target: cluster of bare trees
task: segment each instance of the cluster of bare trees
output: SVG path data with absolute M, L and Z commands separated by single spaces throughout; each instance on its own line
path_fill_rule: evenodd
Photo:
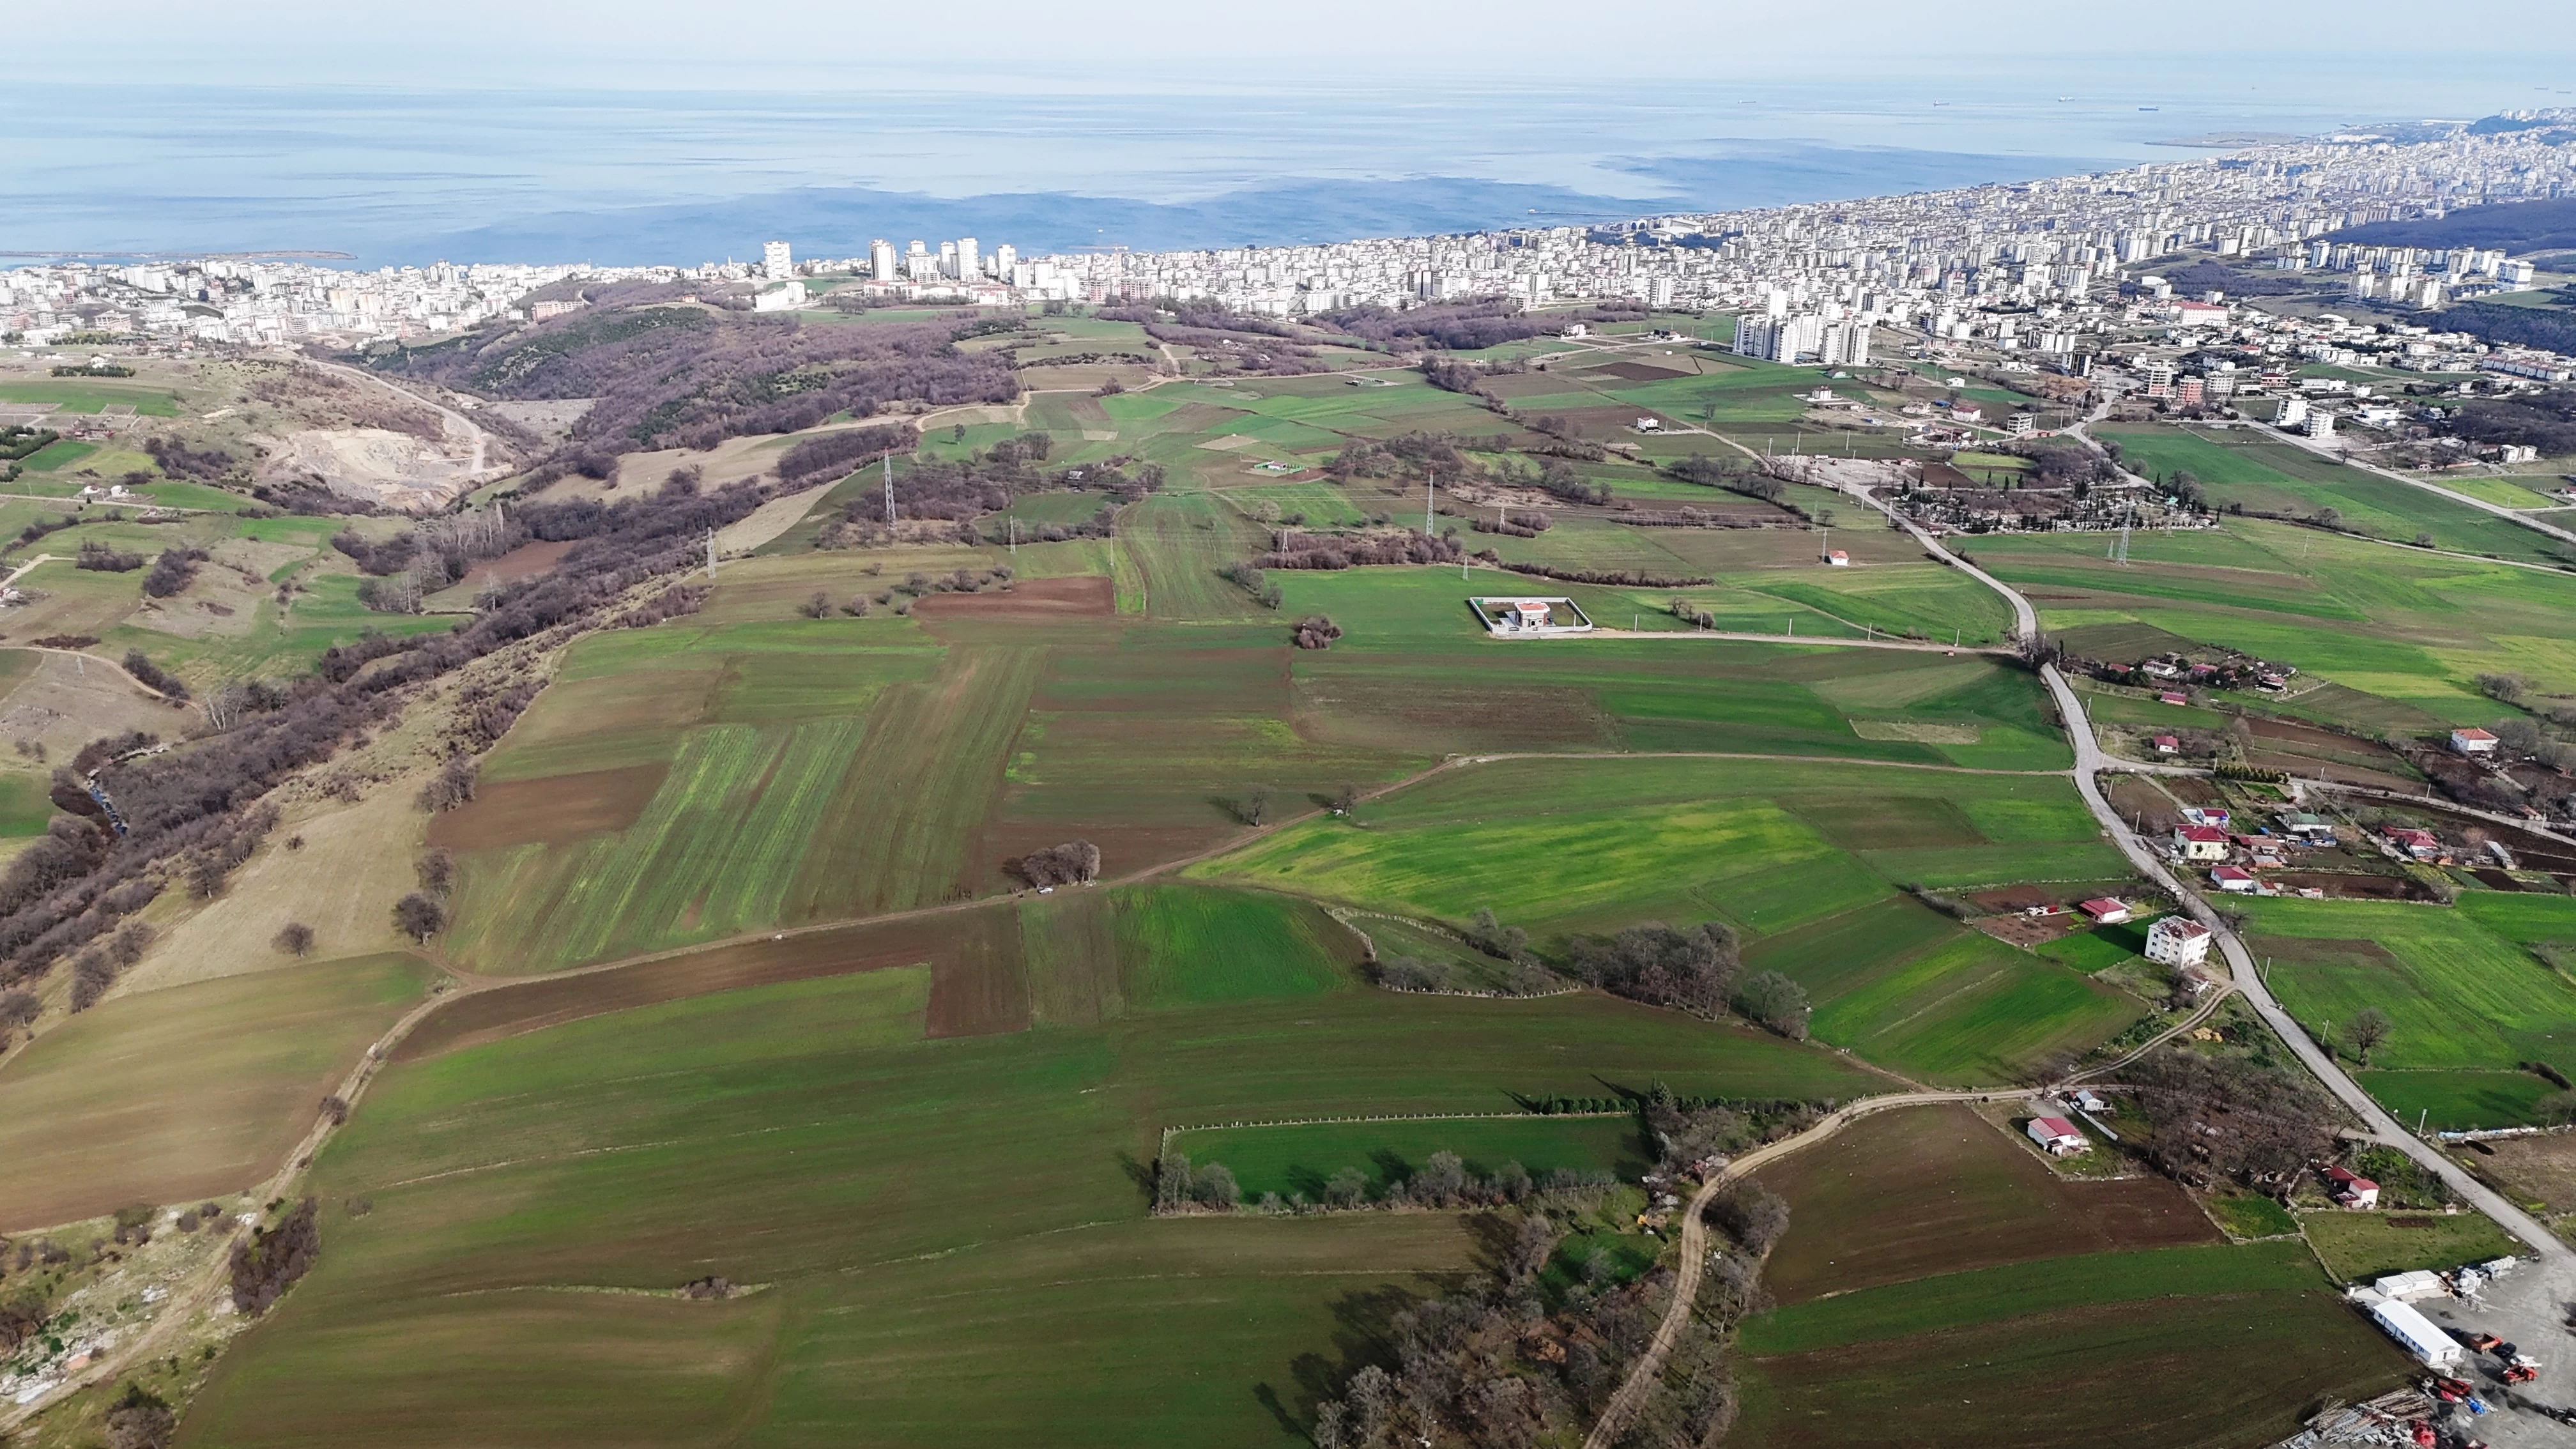
M 1554 322 L 1542 322 L 1522 313 L 1517 302 L 1496 298 L 1427 305 L 1400 312 L 1372 305 L 1321 314 L 1318 321 L 1388 350 L 1409 351 L 1425 348 L 1475 350 L 1530 338 L 1553 329 Z
M 169 883 L 192 877 L 210 859 L 221 865 L 256 837 L 262 799 L 289 775 L 332 758 L 356 736 L 396 716 L 409 690 L 517 642 L 555 629 L 570 632 L 608 621 L 637 586 L 686 570 L 704 531 L 744 517 L 763 500 L 757 489 L 735 488 L 700 497 L 637 499 L 611 506 L 587 499 L 527 508 L 521 516 L 534 537 L 576 544 L 553 572 L 505 585 L 484 613 L 454 631 L 395 639 L 376 635 L 325 651 L 315 673 L 240 701 L 239 717 L 230 727 L 163 754 L 134 755 L 148 737 L 93 742 L 57 780 L 51 798 L 63 811 L 0 872 L 0 988 L 32 980 L 117 928 Z M 92 769 L 121 814 L 126 830 L 117 833 L 81 780 Z
M 141 553 L 120 551 L 97 539 L 84 540 L 74 558 L 75 567 L 84 570 L 124 573 L 142 568 L 146 560 Z
M 1286 535 L 1279 541 L 1288 546 L 1259 555 L 1248 562 L 1251 568 L 1336 571 L 1356 566 L 1457 563 L 1464 555 L 1464 547 L 1453 534 L 1435 538 L 1407 529 L 1396 533 L 1369 535 Z
M 1632 1275 L 1621 1257 L 1592 1239 L 1569 1240 L 1543 1196 L 1530 1206 L 1505 1212 L 1492 1236 L 1503 1241 L 1494 1271 L 1441 1297 L 1406 1305 L 1385 1320 L 1380 1358 L 1341 1375 L 1341 1392 L 1317 1402 L 1310 1433 L 1318 1449 L 1365 1449 L 1432 1442 L 1486 1449 L 1526 1449 L 1539 1442 L 1573 1442 L 1607 1405 L 1631 1363 L 1651 1345 L 1671 1283 L 1668 1269 Z M 1738 1246 L 1703 1274 L 1702 1298 L 1657 1381 L 1618 1442 L 1647 1449 L 1695 1449 L 1722 1436 L 1735 1411 L 1734 1383 L 1721 1345 L 1733 1323 L 1760 1305 L 1757 1250 Z
M 238 466 L 232 455 L 219 449 L 191 450 L 175 438 L 155 437 L 146 440 L 144 448 L 164 474 L 174 478 L 186 478 L 211 483 L 222 479 Z
M 236 1310 L 246 1316 L 262 1314 L 282 1293 L 309 1270 L 318 1255 L 319 1245 L 315 1199 L 308 1196 L 272 1225 L 256 1230 L 234 1246 L 230 1263 L 231 1296 Z
M 1042 887 L 1092 883 L 1098 879 L 1101 863 L 1101 851 L 1090 841 L 1074 841 L 1032 852 L 1013 863 L 1014 872 L 1031 886 Z
M 474 564 L 499 557 L 524 543 L 529 535 L 500 505 L 488 508 L 427 519 L 382 542 L 372 542 L 353 528 L 344 527 L 331 539 L 335 549 L 354 560 L 369 577 L 360 586 L 360 601 L 378 612 L 418 613 L 421 599 L 466 577 Z
M 171 700 L 186 701 L 191 693 L 184 681 L 160 668 L 141 649 L 129 649 L 121 662 L 126 672 L 138 682 Z
M 1489 565 L 1522 575 L 1563 581 L 1616 587 L 1664 589 L 1698 587 L 1713 582 L 1713 576 L 1663 575 L 1631 570 L 1601 570 L 1564 568 L 1528 562 L 1506 561 L 1488 551 L 1477 556 Z
M 2224 1180 L 2286 1199 L 2309 1164 L 2332 1155 L 2338 1118 L 2332 1104 L 2307 1083 L 2248 1058 L 2209 1056 L 2169 1049 L 2143 1059 L 2129 1070 L 2135 1101 L 2150 1125 L 2143 1147 L 2150 1160 L 2165 1174 L 2201 1187 Z
M 781 481 L 794 488 L 841 477 L 860 467 L 890 455 L 910 455 L 920 442 L 917 428 L 908 424 L 891 424 L 833 431 L 798 443 L 781 454 L 776 470 Z
M 184 591 L 194 579 L 197 565 L 211 557 L 207 550 L 193 546 L 175 546 L 161 551 L 141 586 L 145 595 L 156 598 L 172 597 Z
M 1292 630 L 1292 643 L 1299 649 L 1321 651 L 1329 648 L 1332 643 L 1342 637 L 1343 631 L 1329 616 L 1319 614 L 1300 619 Z
M 1714 921 L 1683 931 L 1655 922 L 1632 927 L 1612 937 L 1577 936 L 1568 943 L 1569 971 L 1586 983 L 1615 994 L 1657 1005 L 1674 1006 L 1713 1018 L 1724 1013 L 1739 964 L 1738 944 L 1734 933 L 1722 923 Z

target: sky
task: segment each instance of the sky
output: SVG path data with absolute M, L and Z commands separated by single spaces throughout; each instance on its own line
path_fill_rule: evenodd
M 1751 68 L 1785 68 L 1793 77 L 1852 76 L 1952 67 L 1984 74 L 2149 75 L 2171 80 L 2211 67 L 2262 86 L 2368 74 L 2437 83 L 2478 78 L 2498 91 L 2525 90 L 2564 75 L 2576 54 L 2576 5 L 2486 6 L 2472 22 L 2447 25 L 2417 0 L 2347 0 L 2297 19 L 2237 0 L 2062 0 L 2030 9 L 1962 12 L 1916 1 L 1630 0 L 1599 7 L 1544 0 L 1130 0 L 1109 7 L 1050 0 L 974 0 L 962 5 L 879 0 L 768 0 L 716 8 L 695 0 L 444 0 L 436 7 L 363 0 L 121 0 L 111 27 L 82 6 L 26 6 L 13 16 L 0 75 L 15 79 L 181 79 L 417 87 L 545 84 L 736 85 L 756 76 L 802 85 L 866 72 L 885 83 L 959 89 L 961 78 L 1074 87 L 1148 79 L 1183 88 L 1275 85 L 1290 68 L 1322 80 L 1475 74 L 1615 82 L 1621 76 L 1714 79 Z

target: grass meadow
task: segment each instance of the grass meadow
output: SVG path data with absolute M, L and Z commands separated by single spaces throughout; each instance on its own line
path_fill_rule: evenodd
M 2489 907 L 2484 893 L 2472 893 L 2457 907 L 2281 899 L 2250 902 L 2252 950 L 2271 962 L 2267 981 L 2285 1006 L 2319 1039 L 2341 1042 L 2340 1032 L 2366 1007 L 2385 1012 L 2393 1027 L 2359 1079 L 2393 1111 L 2452 1129 L 2521 1125 L 2552 1084 L 2518 1068 L 2522 1062 L 2576 1062 L 2576 986 L 2520 944 L 2563 929 L 2562 939 L 2576 939 L 2576 902 L 2563 897 L 2501 896 Z
M 2428 533 L 2436 548 L 2551 564 L 2563 560 L 2553 539 L 2410 485 L 2321 458 L 2287 441 L 2246 430 L 2211 432 L 2153 424 L 2105 424 L 2096 435 L 2120 444 L 2127 467 L 2156 479 L 2182 469 L 2197 474 L 2218 506 L 2241 505 L 2251 511 L 2307 518 L 2331 509 L 2345 529 L 2402 544 Z
M 2115 631 L 2149 629 L 2290 664 L 2337 687 L 2265 706 L 2373 735 L 2389 729 L 2430 732 L 2452 725 L 2492 721 L 2498 707 L 2474 686 L 2477 673 L 2523 672 L 2551 692 L 2576 689 L 2576 651 L 2564 642 L 2576 621 L 2576 579 L 2534 569 L 2421 553 L 2260 520 L 2230 518 L 2216 531 L 2137 537 L 2127 568 L 2107 563 L 2098 538 L 2033 535 L 1979 539 L 1973 549 L 1979 563 L 2031 595 L 2047 628 L 2081 650 L 2097 639 L 2116 654 Z
M 2056 778 L 1929 774 L 1882 767 L 1663 759 L 1555 761 L 1527 758 L 1459 769 L 1364 805 L 1353 821 L 1322 819 L 1290 828 L 1238 852 L 1191 867 L 1188 873 L 1461 924 L 1488 907 L 1557 951 L 1569 936 L 1654 919 L 1679 924 L 1722 918 L 1748 937 L 1750 962 L 1791 974 L 1810 990 L 1816 1037 L 1921 1080 L 1963 1084 L 2007 1082 L 2050 1053 L 2090 1048 L 2144 1013 L 2143 1004 L 2073 969 L 1971 932 L 1898 894 L 1930 865 L 1966 884 L 2117 876 L 2121 869 L 2064 783 Z

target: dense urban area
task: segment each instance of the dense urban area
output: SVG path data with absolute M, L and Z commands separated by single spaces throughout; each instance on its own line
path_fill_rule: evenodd
M 2576 1429 L 2576 111 L 2348 130 L 2058 180 L 1620 223 L 1173 254 L 801 236 L 695 266 L 490 262 L 340 271 L 315 254 L 57 259 L 0 271 L 0 1255 L 0 1442 L 67 1449 L 369 1443 L 1494 1446 L 2062 1446 L 2544 1446 Z

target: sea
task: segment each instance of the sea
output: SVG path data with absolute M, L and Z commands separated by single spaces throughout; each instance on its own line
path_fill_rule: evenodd
M 792 88 L 270 85 L 185 81 L 127 85 L 0 76 L 0 265 L 70 254 L 337 253 L 360 267 L 461 261 L 687 263 L 757 255 L 764 239 L 787 238 L 802 256 L 863 256 L 870 239 L 973 237 L 1029 255 L 1102 245 L 1160 250 L 1575 224 L 2011 181 L 2198 155 L 2252 138 L 2314 135 L 2390 119 L 2473 118 L 2507 106 L 2568 103 L 2525 85 L 2491 94 L 2472 76 L 2439 87 L 2398 76 L 2375 92 L 2335 80 L 2201 66 L 2179 80 L 2143 66 L 2093 74 L 1902 75 L 1825 81 L 1501 79 L 1104 79 L 1066 70 L 960 68 L 800 75 Z

